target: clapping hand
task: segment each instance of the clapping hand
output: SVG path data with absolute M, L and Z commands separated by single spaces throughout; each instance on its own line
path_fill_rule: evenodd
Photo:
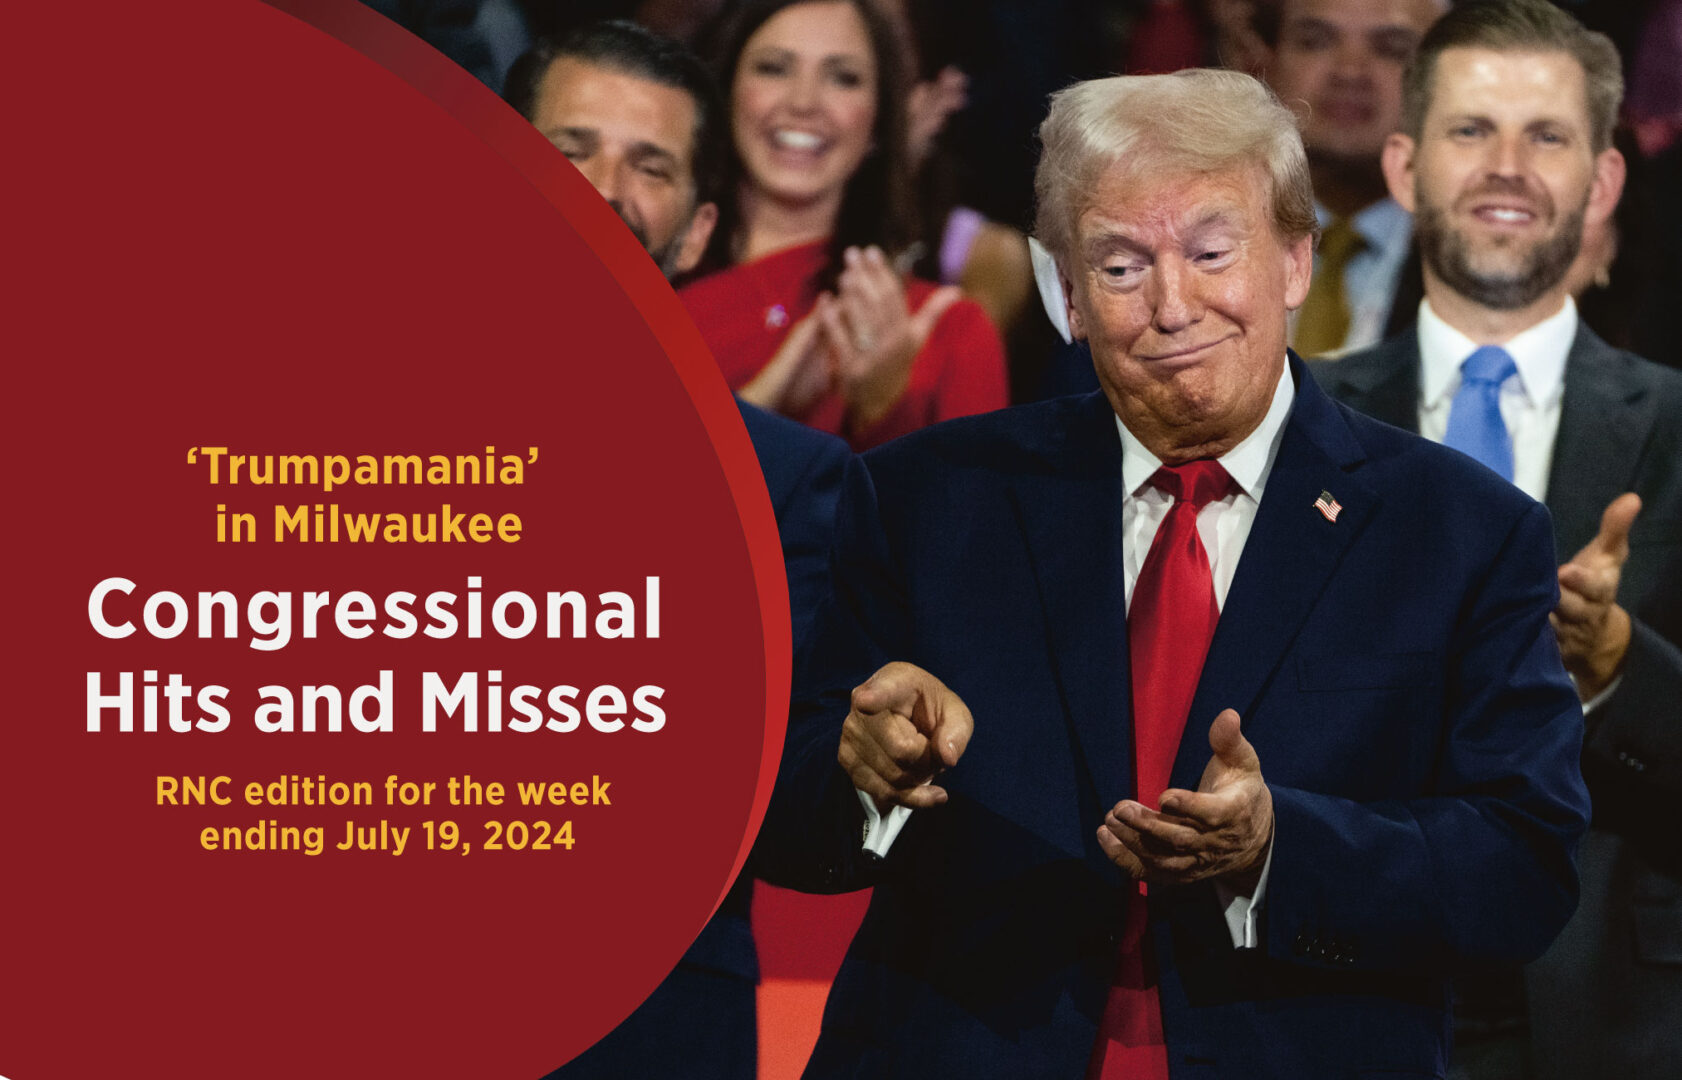
M 864 431 L 883 418 L 899 400 L 909 383 L 913 363 L 944 312 L 963 296 L 953 285 L 934 291 L 915 313 L 910 311 L 904 283 L 880 249 L 873 246 L 866 249 L 849 248 L 845 254 L 846 268 L 839 278 L 835 304 L 820 304 L 817 313 L 823 320 L 838 385 L 847 403 L 849 430 Z
M 1215 718 L 1208 737 L 1213 754 L 1194 793 L 1172 788 L 1162 793 L 1159 812 L 1130 799 L 1117 803 L 1098 830 L 1098 841 L 1105 853 L 1134 879 L 1157 883 L 1183 884 L 1219 876 L 1237 893 L 1248 895 L 1254 891 L 1274 833 L 1272 797 L 1262 777 L 1257 753 L 1241 732 L 1238 712 L 1228 709 Z
M 1575 679 L 1580 698 L 1586 702 L 1605 690 L 1620 670 L 1631 639 L 1630 615 L 1615 602 L 1622 568 L 1629 555 L 1629 532 L 1641 508 L 1640 497 L 1628 492 L 1614 500 L 1604 511 L 1599 533 L 1558 571 L 1560 600 L 1550 618 L 1567 669 Z

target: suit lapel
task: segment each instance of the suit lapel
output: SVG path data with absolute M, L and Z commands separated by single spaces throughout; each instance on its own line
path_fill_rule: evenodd
M 1171 786 L 1194 790 L 1210 755 L 1207 738 L 1209 725 L 1223 708 L 1235 708 L 1248 727 L 1253 707 L 1291 649 L 1296 635 L 1347 551 L 1360 536 L 1379 498 L 1350 468 L 1364 459 L 1364 453 L 1336 408 L 1293 359 L 1297 397 L 1214 636 L 1173 769 Z M 1314 505 L 1322 492 L 1329 492 L 1343 508 L 1331 522 Z
M 1132 713 L 1121 551 L 1122 488 L 1119 441 L 1108 402 L 1098 393 L 1081 402 L 1079 419 L 1039 469 L 1015 477 L 1011 496 L 1026 540 L 1047 624 L 1053 669 L 1067 709 L 1068 721 L 1100 813 L 1122 798 L 1134 797 Z M 1172 775 L 1173 786 L 1194 788 L 1208 759 L 1207 729 L 1219 709 L 1233 706 L 1245 718 L 1285 656 L 1344 553 L 1359 536 L 1378 501 L 1376 493 L 1348 469 L 1365 456 L 1331 401 L 1315 386 L 1298 360 L 1292 363 L 1298 396 L 1213 640 Z M 1334 524 L 1313 505 L 1323 490 L 1342 504 Z
M 1418 433 L 1419 373 L 1418 332 L 1410 330 L 1387 340 L 1369 351 L 1334 362 L 1328 368 L 1327 384 L 1337 388 L 1333 395 L 1361 413 L 1401 429 Z
M 1610 348 L 1581 322 L 1566 363 L 1562 411 L 1550 469 L 1546 503 L 1553 514 L 1558 558 L 1566 561 L 1596 534 L 1604 508 L 1618 495 L 1632 489 L 1641 451 L 1656 420 L 1656 395 L 1649 393 L 1628 356 Z
M 1047 623 L 1053 670 L 1065 704 L 1072 741 L 1078 748 L 1098 813 L 1133 793 L 1132 734 L 1121 539 L 1121 453 L 1112 410 L 1101 392 L 1081 401 L 1077 420 L 1047 457 L 1044 468 L 1016 477 L 1011 493 L 1032 560 L 1034 576 Z

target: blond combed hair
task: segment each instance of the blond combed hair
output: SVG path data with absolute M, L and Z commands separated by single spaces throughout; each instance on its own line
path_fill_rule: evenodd
M 1260 167 L 1268 182 L 1272 222 L 1279 237 L 1289 242 L 1318 232 L 1311 179 L 1296 117 L 1258 80 L 1238 72 L 1197 68 L 1166 75 L 1112 77 L 1078 83 L 1052 95 L 1049 114 L 1040 129 L 1042 151 L 1035 178 L 1037 205 L 1035 231 L 1039 240 L 1065 270 L 1073 253 L 1078 219 L 1088 209 L 1100 177 L 1119 166 L 1130 176 L 1208 174 L 1248 165 Z

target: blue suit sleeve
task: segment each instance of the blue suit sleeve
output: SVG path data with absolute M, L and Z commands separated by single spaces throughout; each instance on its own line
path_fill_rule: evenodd
M 786 502 L 777 507 L 777 520 L 789 589 L 793 640 L 797 657 L 810 633 L 818 608 L 830 589 L 830 551 L 835 534 L 836 511 L 846 470 L 852 455 L 840 441 L 826 439 L 817 444 L 796 479 Z
M 836 509 L 845 470 L 852 453 L 841 440 L 738 400 L 743 421 L 753 443 L 776 518 L 788 584 L 794 655 L 798 658 L 819 604 L 829 591 L 829 554 L 834 535 Z
M 776 786 L 756 850 L 760 876 L 776 884 L 809 892 L 833 893 L 871 886 L 882 864 L 861 850 L 864 816 L 853 785 L 836 761 L 842 726 L 849 709 L 851 691 L 894 655 L 895 643 L 876 640 L 867 627 L 904 627 L 908 618 L 903 589 L 893 573 L 868 471 L 856 457 L 846 463 L 833 558 L 835 590 L 820 605 L 804 661 L 797 664 L 789 728 Z

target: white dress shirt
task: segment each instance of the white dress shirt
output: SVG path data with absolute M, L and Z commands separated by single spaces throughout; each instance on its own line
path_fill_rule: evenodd
M 1553 450 L 1561 415 L 1566 359 L 1578 329 L 1578 315 L 1573 301 L 1568 296 L 1559 312 L 1499 345 L 1513 357 L 1517 371 L 1500 386 L 1499 409 L 1512 442 L 1515 485 L 1537 501 L 1545 501 Z M 1480 345 L 1442 320 L 1425 300 L 1421 302 L 1417 326 L 1420 362 L 1419 434 L 1440 444 L 1445 437 L 1453 399 L 1462 384 L 1460 366 Z
M 1500 386 L 1499 409 L 1512 442 L 1515 485 L 1538 501 L 1544 501 L 1561 414 L 1566 362 L 1578 329 L 1579 318 L 1573 300 L 1568 295 L 1560 311 L 1500 345 L 1513 357 L 1517 371 Z M 1439 318 L 1426 300 L 1420 303 L 1417 332 L 1421 363 L 1420 373 L 1419 434 L 1440 444 L 1445 437 L 1453 399 L 1461 384 L 1460 366 L 1480 345 Z M 1605 689 L 1582 704 L 1586 715 L 1608 701 L 1623 681 L 1620 673 Z
M 1199 536 L 1209 557 L 1217 606 L 1223 607 L 1282 439 L 1296 393 L 1288 366 L 1282 372 L 1267 413 L 1254 431 L 1219 460 L 1240 491 L 1205 505 L 1196 518 Z M 1122 483 L 1126 495 L 1122 510 L 1122 532 L 1125 604 L 1130 607 L 1139 573 L 1159 528 L 1175 500 L 1148 482 L 1162 464 L 1116 417 L 1116 426 L 1122 446 Z M 1271 866 L 1271 847 L 1257 887 L 1252 897 L 1237 895 L 1216 881 L 1216 888 L 1235 948 L 1254 948 L 1259 940 L 1256 923 Z M 882 817 L 869 795 L 857 792 L 866 816 L 863 848 L 884 857 L 911 815 L 910 809 L 897 805 Z

